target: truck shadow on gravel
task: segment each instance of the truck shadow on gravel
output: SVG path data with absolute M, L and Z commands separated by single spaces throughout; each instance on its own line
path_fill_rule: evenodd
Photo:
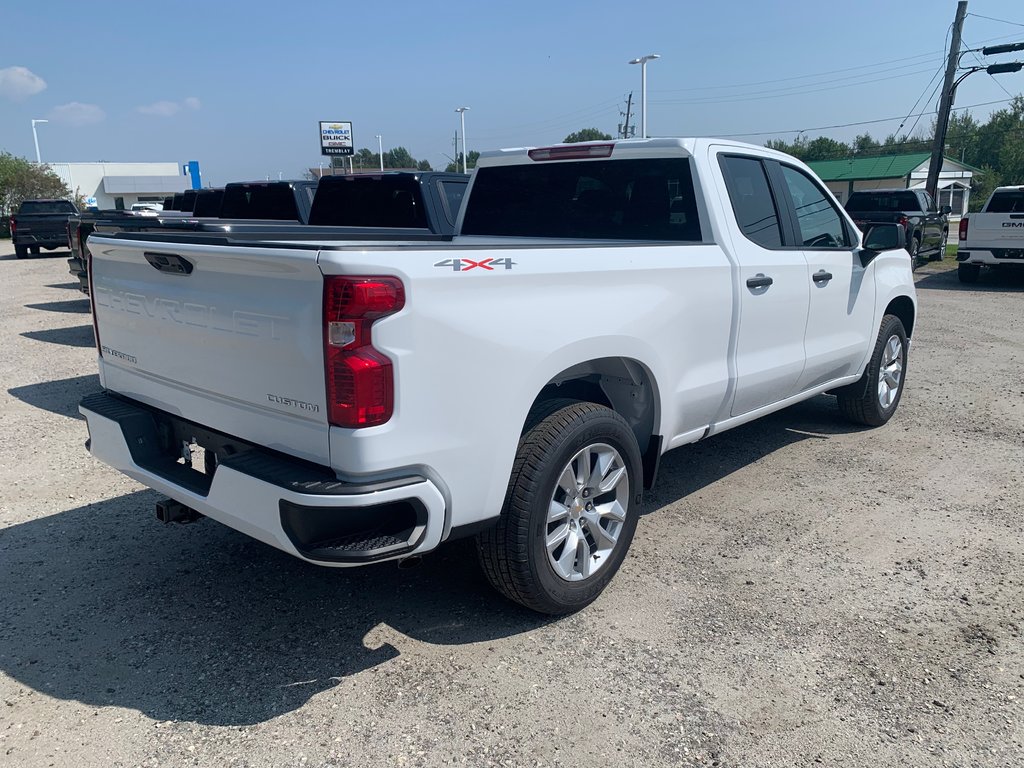
M 259 723 L 302 707 L 311 697 L 341 684 L 346 678 L 398 658 L 405 636 L 419 643 L 453 646 L 491 641 L 538 629 L 552 621 L 503 600 L 490 589 L 478 567 L 471 539 L 449 543 L 425 558 L 417 569 L 401 569 L 392 563 L 341 571 L 311 566 L 207 519 L 190 526 L 162 526 L 153 519 L 154 492 L 142 491 L 0 529 L 0 593 L 6 597 L 0 620 L 0 670 L 21 684 L 46 695 L 89 705 L 128 707 L 154 719 L 237 726 Z M 799 440 L 820 439 L 847 431 L 829 398 L 818 398 L 696 446 L 667 455 L 649 509 L 682 498 L 768 453 Z
M 977 282 L 972 284 L 961 283 L 956 269 L 922 275 L 915 273 L 915 284 L 917 289 L 986 292 L 1019 292 L 1024 291 L 1024 268 L 1014 269 L 994 269 L 983 268 Z
M 83 419 L 78 410 L 79 403 L 85 395 L 101 389 L 98 375 L 93 374 L 38 383 L 9 389 L 8 394 L 32 406 L 61 415 L 76 419 Z M 54 333 L 50 331 L 23 334 L 32 338 L 38 338 L 43 334 Z M 91 326 L 84 326 L 88 331 L 89 343 L 83 346 L 93 346 Z M 42 339 L 53 342 L 53 338 Z
M 846 422 L 838 410 L 835 398 L 822 395 L 699 442 L 673 450 L 663 456 L 656 485 L 645 496 L 644 514 L 655 512 L 661 507 L 684 498 L 766 456 L 787 446 L 806 440 L 827 440 L 833 436 L 863 431 L 867 428 Z
M 73 327 L 52 329 L 40 331 L 30 331 L 21 333 L 22 337 L 44 342 L 76 347 L 94 347 L 95 343 L 92 325 L 82 325 Z
M 64 313 L 87 314 L 91 313 L 90 303 L 87 297 L 73 300 L 59 301 L 25 305 L 26 308 L 40 310 Z
M 338 685 L 343 679 L 398 657 L 403 634 L 423 643 L 450 645 L 483 642 L 535 629 L 549 620 L 501 600 L 485 584 L 469 540 L 451 543 L 424 560 L 419 568 L 401 569 L 393 563 L 342 571 L 311 566 L 209 520 L 188 526 L 161 526 L 152 516 L 155 494 L 146 490 L 0 530 L 0 589 L 6 600 L 0 623 L 0 666 L 5 674 L 42 694 L 95 706 L 129 707 L 157 720 L 179 720 L 215 725 L 242 725 L 260 723 L 303 706 L 312 696 Z

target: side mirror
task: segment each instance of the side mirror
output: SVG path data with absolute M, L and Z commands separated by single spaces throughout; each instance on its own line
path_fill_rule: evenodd
M 880 252 L 887 250 L 902 249 L 906 248 L 906 231 L 903 225 L 891 223 L 870 224 L 864 234 L 860 253 L 862 265 L 866 267 Z
M 943 205 L 940 210 L 943 215 L 949 215 L 952 211 L 952 209 L 950 205 Z

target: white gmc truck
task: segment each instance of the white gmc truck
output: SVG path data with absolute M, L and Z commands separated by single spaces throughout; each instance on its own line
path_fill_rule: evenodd
M 982 266 L 997 268 L 1024 267 L 1024 187 L 1018 186 L 996 188 L 980 212 L 961 219 L 959 227 L 959 244 L 957 254 L 959 280 L 964 283 L 974 283 L 978 280 Z
M 806 165 L 782 153 L 724 140 L 663 138 L 496 151 L 480 158 L 451 241 L 372 242 L 327 238 L 313 227 L 248 241 L 178 232 L 140 234 L 100 225 L 90 239 L 94 316 L 102 390 L 82 400 L 93 455 L 169 498 L 157 506 L 161 519 L 183 521 L 204 515 L 314 564 L 344 566 L 420 555 L 457 536 L 475 535 L 483 570 L 498 591 L 530 608 L 553 614 L 577 610 L 596 598 L 620 566 L 636 529 L 644 490 L 654 482 L 661 454 L 822 393 L 833 393 L 843 416 L 871 427 L 886 424 L 900 403 L 916 312 L 915 291 L 902 226 L 882 223 L 862 233 Z

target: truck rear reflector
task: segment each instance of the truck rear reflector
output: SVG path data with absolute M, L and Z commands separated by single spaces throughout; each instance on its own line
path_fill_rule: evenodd
M 324 349 L 328 420 L 334 427 L 357 428 L 378 425 L 390 420 L 394 405 L 394 377 L 390 359 L 372 346 L 372 324 L 376 320 L 401 310 L 404 305 L 404 286 L 397 277 L 327 276 L 324 285 Z
M 553 147 L 532 149 L 528 151 L 528 156 L 535 161 L 563 160 L 568 159 L 606 158 L 611 156 L 615 144 L 604 144 L 562 145 Z

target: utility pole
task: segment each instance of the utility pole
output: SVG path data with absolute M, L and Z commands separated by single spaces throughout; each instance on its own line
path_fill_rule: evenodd
M 961 33 L 967 10 L 967 0 L 959 0 L 953 27 L 942 92 L 937 115 L 936 127 L 926 184 L 926 190 L 933 200 L 937 199 L 938 179 L 943 160 L 943 155 L 950 114 L 955 93 L 954 79 L 960 53 Z
M 628 94 L 627 107 L 625 114 L 625 122 L 621 132 L 621 138 L 627 139 L 630 138 L 630 123 L 631 113 L 632 91 Z

